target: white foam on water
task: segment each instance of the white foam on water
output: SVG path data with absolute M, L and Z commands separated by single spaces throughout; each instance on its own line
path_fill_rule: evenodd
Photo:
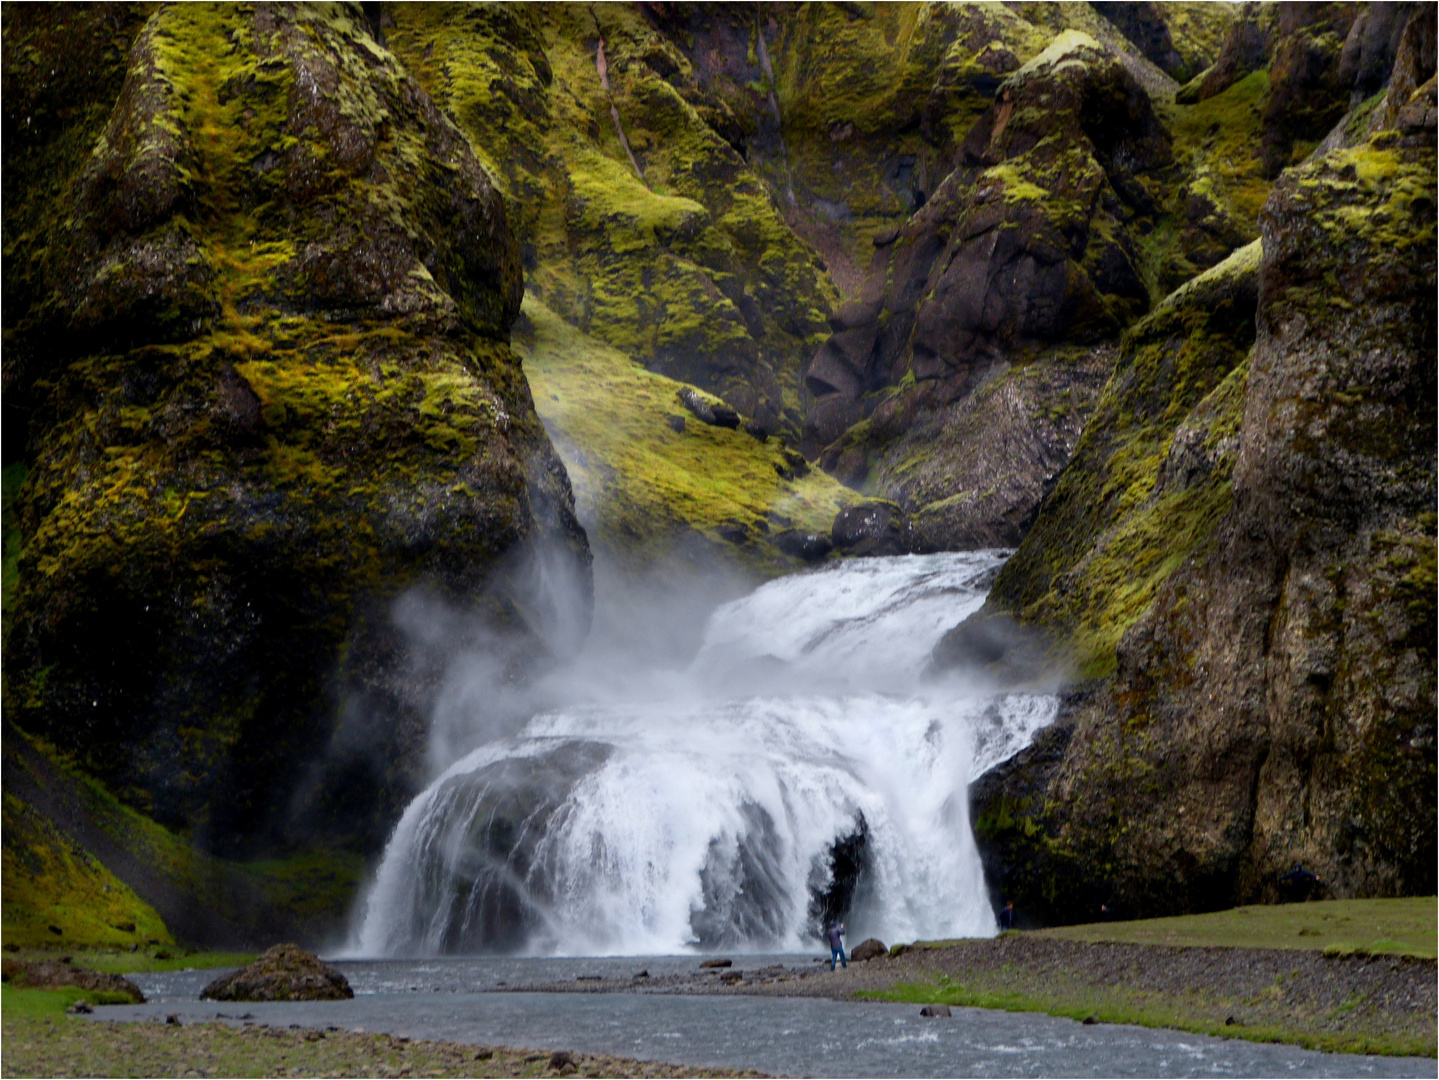
M 395 830 L 347 951 L 354 956 L 411 956 L 490 951 L 567 955 L 647 955 L 706 948 L 792 950 L 813 948 L 821 910 L 843 902 L 852 943 L 872 935 L 888 941 L 994 934 L 996 928 L 968 818 L 967 785 L 981 772 L 1020 749 L 1056 714 L 1056 700 L 1047 695 L 997 694 L 963 683 L 927 683 L 920 677 L 938 638 L 983 603 L 986 582 L 1007 553 L 989 551 L 853 560 L 772 581 L 712 613 L 698 654 L 685 672 L 637 673 L 618 696 L 612 670 L 602 696 L 535 715 L 516 735 L 485 744 L 449 766 L 408 808 Z

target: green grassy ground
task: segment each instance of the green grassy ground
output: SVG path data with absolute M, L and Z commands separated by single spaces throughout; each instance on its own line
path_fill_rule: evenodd
M 1439 902 L 1433 896 L 1390 899 L 1340 900 L 1244 907 L 1208 914 L 1123 922 L 1080 925 L 1039 931 L 1040 936 L 1092 942 L 1117 942 L 1178 946 L 1210 946 L 1318 950 L 1333 953 L 1368 953 L 1376 955 L 1406 955 L 1433 958 L 1439 953 Z
M 107 949 L 103 948 L 52 950 L 24 949 L 6 952 L 7 957 L 22 961 L 51 960 L 64 956 L 77 966 L 108 974 L 126 974 L 144 972 L 236 967 L 244 966 L 255 960 L 255 953 L 196 951 L 174 946 L 159 946 L 133 952 L 123 949 Z

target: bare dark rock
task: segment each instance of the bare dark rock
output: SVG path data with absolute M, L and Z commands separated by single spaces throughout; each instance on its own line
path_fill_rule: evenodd
M 871 938 L 865 940 L 853 949 L 850 955 L 850 959 L 857 962 L 864 962 L 889 955 L 888 948 L 879 939 Z
M 706 969 L 718 969 L 731 967 L 733 962 L 727 958 L 710 958 L 701 962 L 700 967 Z
M 776 547 L 787 555 L 803 559 L 808 562 L 816 561 L 825 557 L 832 551 L 833 545 L 829 537 L 796 529 L 787 529 L 773 535 L 772 541 Z
M 686 426 L 686 421 L 683 416 L 675 415 L 670 415 L 665 418 L 668 424 L 676 433 L 684 433 Z
M 1094 346 L 1114 336 L 1149 306 L 1133 237 L 1158 210 L 1146 184 L 1171 161 L 1168 137 L 1156 119 L 1145 91 L 1109 49 L 1080 35 L 1066 40 L 1000 84 L 995 100 L 956 149 L 956 168 L 877 258 L 864 295 L 875 300 L 852 305 L 805 369 L 805 385 L 815 397 L 806 419 L 805 448 L 841 481 L 894 500 L 912 515 L 929 506 L 911 547 L 932 550 L 1016 541 L 1070 453 L 1104 378 L 1112 353 L 1090 351 L 1077 362 L 1066 352 L 1049 379 L 1047 353 L 1061 342 Z M 1037 356 L 1041 377 L 1000 379 L 1012 388 L 979 407 L 968 403 L 1012 358 Z M 1085 222 L 1060 220 L 1055 211 L 1082 190 L 1104 194 L 1085 197 Z
M 344 976 L 313 954 L 293 944 L 275 945 L 245 968 L 213 980 L 201 992 L 200 998 L 221 1001 L 282 1001 L 351 999 L 354 995 Z
M 722 402 L 707 399 L 690 386 L 677 391 L 677 396 L 682 405 L 698 419 L 709 425 L 733 429 L 740 426 L 740 417 L 737 411 Z
M 921 1008 L 919 1015 L 926 1018 L 949 1018 L 953 1016 L 951 1010 L 948 1005 L 939 1004 L 934 1005 L 927 1005 Z
M 831 532 L 831 539 L 835 547 L 849 554 L 863 556 L 894 555 L 908 553 L 905 515 L 899 507 L 889 502 L 870 501 L 856 504 L 842 510 L 836 515 Z

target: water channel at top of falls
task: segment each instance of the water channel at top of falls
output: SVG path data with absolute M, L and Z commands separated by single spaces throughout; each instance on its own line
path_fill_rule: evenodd
M 571 678 L 562 704 L 541 709 L 514 731 L 480 742 L 450 762 L 404 812 L 356 919 L 347 956 L 412 957 L 447 955 L 652 955 L 714 950 L 773 952 L 813 948 L 822 923 L 844 917 L 851 942 L 872 936 L 889 941 L 992 935 L 996 925 L 968 818 L 967 787 L 978 774 L 1021 749 L 1056 713 L 1054 696 L 1000 692 L 964 679 L 926 677 L 931 650 L 944 633 L 978 608 L 1007 551 L 988 551 L 848 560 L 773 580 L 709 613 L 698 650 L 685 666 L 656 668 L 637 660 L 629 671 L 610 654 L 596 678 Z

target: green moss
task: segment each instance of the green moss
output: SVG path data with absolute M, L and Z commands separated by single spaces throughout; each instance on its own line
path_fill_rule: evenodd
M 1146 251 L 1146 273 L 1156 299 L 1258 236 L 1258 215 L 1273 185 L 1265 176 L 1259 149 L 1263 136 L 1263 115 L 1268 93 L 1268 70 L 1261 68 L 1214 96 L 1191 106 L 1161 101 L 1158 112 L 1172 136 L 1175 159 L 1163 226 L 1139 241 Z
M 91 818 L 118 847 L 177 892 L 242 926 L 252 914 L 239 906 L 239 897 L 261 898 L 270 910 L 318 927 L 339 927 L 353 902 L 365 871 L 364 858 L 350 852 L 302 851 L 283 858 L 243 863 L 217 858 L 197 849 L 189 839 L 164 827 L 119 799 L 104 785 L 77 767 L 76 762 L 43 741 L 29 736 L 27 740 L 58 769 Z M 7 793 L 5 802 L 4 941 L 24 948 L 105 946 L 174 942 L 159 916 L 91 855 L 79 849 L 43 817 Z M 168 962 L 165 958 L 147 954 L 135 963 Z M 60 925 L 63 935 L 54 935 L 47 926 Z
M 3 509 L 0 514 L 3 519 L 3 575 L 3 591 L 0 595 L 0 611 L 7 615 L 13 590 L 19 576 L 19 562 L 23 544 L 23 535 L 18 527 L 17 515 L 14 510 L 15 499 L 29 471 L 24 463 L 18 462 L 4 466 L 0 479 L 0 490 L 3 494 Z
M 1256 241 L 1171 295 L 1125 336 L 1116 370 L 1063 475 L 1034 526 L 998 578 L 991 598 L 1068 642 L 1069 659 L 1082 676 L 1099 677 L 1113 672 L 1119 638 L 1150 606 L 1158 590 L 1186 560 L 1204 547 L 1230 503 L 1230 478 L 1247 377 L 1245 358 L 1254 335 L 1255 285 L 1260 251 Z M 1198 451 L 1208 463 L 1196 479 L 1161 487 L 1161 476 L 1181 426 L 1198 435 Z
M 172 939 L 159 915 L 97 860 L 70 842 L 43 816 L 10 792 L 3 795 L 3 931 L 5 945 L 27 948 L 121 945 L 149 942 L 171 943 Z
M 631 567 L 664 550 L 682 535 L 697 533 L 725 546 L 736 560 L 764 574 L 793 566 L 770 545 L 760 543 L 767 530 L 794 527 L 827 533 L 835 514 L 857 497 L 822 472 L 787 481 L 779 473 L 792 470 L 794 455 L 774 436 L 761 443 L 746 432 L 707 425 L 687 413 L 675 395 L 684 385 L 639 367 L 630 358 L 569 326 L 534 296 L 527 296 L 524 308 L 528 323 L 515 339 L 533 390 L 537 409 L 549 429 L 574 484 L 577 505 L 591 532 L 592 542 Z M 732 549 L 717 530 L 738 524 L 752 540 Z M 684 431 L 674 432 L 668 417 L 684 417 Z
M 798 366 L 821 342 L 836 295 L 809 250 L 788 227 L 761 180 L 699 114 L 689 64 L 637 12 L 614 5 L 591 10 L 566 6 L 508 10 L 431 4 L 395 10 L 391 44 L 462 127 L 482 159 L 495 165 L 522 241 L 531 252 L 530 291 L 570 323 L 654 369 L 720 394 L 742 411 L 798 427 Z M 610 90 L 603 90 L 596 68 L 595 41 L 604 35 Z M 618 115 L 643 175 L 637 175 L 616 132 L 611 108 Z

